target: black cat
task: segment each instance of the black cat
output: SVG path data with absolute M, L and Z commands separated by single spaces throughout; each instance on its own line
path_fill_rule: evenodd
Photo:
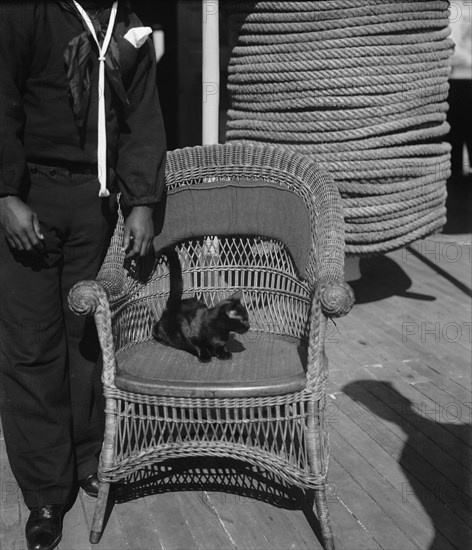
M 227 350 L 226 345 L 232 331 L 241 334 L 249 330 L 248 312 L 241 302 L 242 295 L 240 291 L 221 301 L 209 309 L 203 302 L 195 298 L 182 299 L 183 287 L 182 270 L 177 252 L 174 248 L 164 250 L 168 260 L 170 275 L 170 290 L 166 307 L 160 319 L 153 327 L 153 337 L 161 343 L 184 350 L 197 356 L 201 362 L 210 362 L 213 355 L 223 360 L 232 358 L 232 354 Z

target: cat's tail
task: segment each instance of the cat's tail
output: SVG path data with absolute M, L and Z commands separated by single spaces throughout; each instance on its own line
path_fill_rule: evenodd
M 182 300 L 183 290 L 182 268 L 180 262 L 179 256 L 175 248 L 166 248 L 164 252 L 167 258 L 169 271 L 170 288 L 166 308 L 169 314 L 178 312 Z

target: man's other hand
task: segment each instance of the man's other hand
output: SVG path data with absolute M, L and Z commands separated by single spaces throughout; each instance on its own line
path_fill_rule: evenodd
M 126 259 L 145 256 L 150 251 L 154 237 L 153 208 L 150 206 L 134 206 L 125 223 L 123 242 L 123 250 L 127 252 Z
M 44 237 L 41 232 L 38 218 L 35 212 L 17 196 L 11 195 L 12 196 L 0 197 L 0 225 L 3 229 L 7 241 L 10 247 L 15 250 L 28 252 L 35 251 L 42 252 L 44 249 Z

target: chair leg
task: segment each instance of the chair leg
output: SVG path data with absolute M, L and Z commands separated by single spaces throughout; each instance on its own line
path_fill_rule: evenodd
M 103 531 L 103 526 L 108 499 L 110 484 L 109 482 L 100 482 L 99 492 L 96 503 L 92 526 L 89 539 L 91 544 L 96 544 L 100 541 Z
M 318 475 L 325 469 L 322 466 L 322 446 L 320 442 L 320 429 L 326 432 L 326 428 L 323 424 L 320 409 L 324 406 L 323 402 L 313 400 L 308 403 L 308 415 L 307 419 L 308 429 L 306 434 L 307 438 L 307 446 L 309 463 L 313 474 Z M 325 481 L 314 490 L 315 502 L 315 510 L 321 528 L 324 550 L 335 550 L 334 539 L 329 516 L 326 493 L 326 483 Z M 325 449 L 325 461 L 328 461 L 328 450 Z
M 333 550 L 335 549 L 333 533 L 331 527 L 326 495 L 326 485 L 324 484 L 315 490 L 315 502 L 316 514 L 321 527 L 321 531 L 323 540 L 323 545 L 325 550 Z

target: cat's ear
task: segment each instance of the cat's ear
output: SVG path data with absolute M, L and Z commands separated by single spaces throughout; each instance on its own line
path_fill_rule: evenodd
M 228 313 L 229 311 L 234 310 L 235 304 L 235 302 L 241 302 L 242 298 L 242 292 L 243 291 L 239 290 L 237 292 L 227 298 L 226 298 L 218 303 L 216 307 L 217 307 L 223 310 Z

